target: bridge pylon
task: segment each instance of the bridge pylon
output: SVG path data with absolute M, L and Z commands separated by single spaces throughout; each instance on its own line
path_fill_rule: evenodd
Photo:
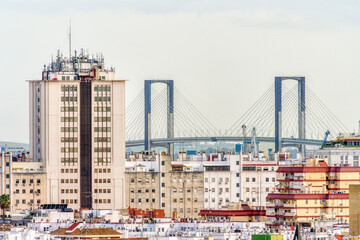
M 156 83 L 162 83 L 167 85 L 167 138 L 174 138 L 174 80 L 146 80 L 144 81 L 145 113 L 145 127 L 144 146 L 147 151 L 151 150 L 151 84 Z M 168 143 L 168 154 L 174 157 L 174 143 Z
M 294 80 L 298 82 L 298 139 L 305 139 L 305 109 L 306 111 L 305 102 L 305 77 L 301 76 L 276 76 L 275 79 L 275 151 L 281 151 L 282 145 L 282 81 L 287 80 Z M 305 144 L 300 144 L 300 150 L 303 155 L 305 154 Z

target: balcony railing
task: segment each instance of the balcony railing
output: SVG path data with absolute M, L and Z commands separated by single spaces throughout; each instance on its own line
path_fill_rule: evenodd
M 297 206 L 293 203 L 285 203 L 284 206 L 284 208 L 293 208 Z
M 289 217 L 293 217 L 297 214 L 294 212 L 285 212 L 284 216 Z

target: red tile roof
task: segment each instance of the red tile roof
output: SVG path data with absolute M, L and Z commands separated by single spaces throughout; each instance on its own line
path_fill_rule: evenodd
M 95 236 L 99 237 L 103 236 L 110 237 L 118 237 L 122 235 L 121 233 L 111 228 L 82 228 L 84 229 L 77 228 L 72 232 L 68 232 L 66 228 L 60 228 L 50 233 L 51 235 L 62 236 Z
M 72 232 L 81 224 L 79 223 L 76 223 L 72 224 L 68 229 L 67 227 L 66 232 Z

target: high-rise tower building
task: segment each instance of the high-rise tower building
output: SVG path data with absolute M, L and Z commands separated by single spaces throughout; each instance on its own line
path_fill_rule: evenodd
M 58 53 L 57 57 L 48 66 L 44 66 L 41 80 L 30 81 L 30 147 L 31 157 L 35 161 L 43 162 L 47 173 L 47 203 L 68 203 L 70 208 L 119 209 L 124 208 L 125 160 L 125 80 L 114 80 L 114 68 L 105 68 L 103 56 L 94 57 L 82 51 L 67 59 Z

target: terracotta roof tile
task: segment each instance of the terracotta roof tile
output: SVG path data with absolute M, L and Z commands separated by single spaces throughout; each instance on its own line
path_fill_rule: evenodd
M 89 228 L 75 229 L 73 232 L 69 233 L 66 232 L 67 228 L 60 228 L 50 233 L 52 235 L 57 235 L 72 236 L 77 235 L 75 236 L 88 235 L 93 235 L 102 236 L 102 235 L 109 236 L 107 235 L 115 236 L 119 236 L 123 235 L 119 232 L 110 228 Z

